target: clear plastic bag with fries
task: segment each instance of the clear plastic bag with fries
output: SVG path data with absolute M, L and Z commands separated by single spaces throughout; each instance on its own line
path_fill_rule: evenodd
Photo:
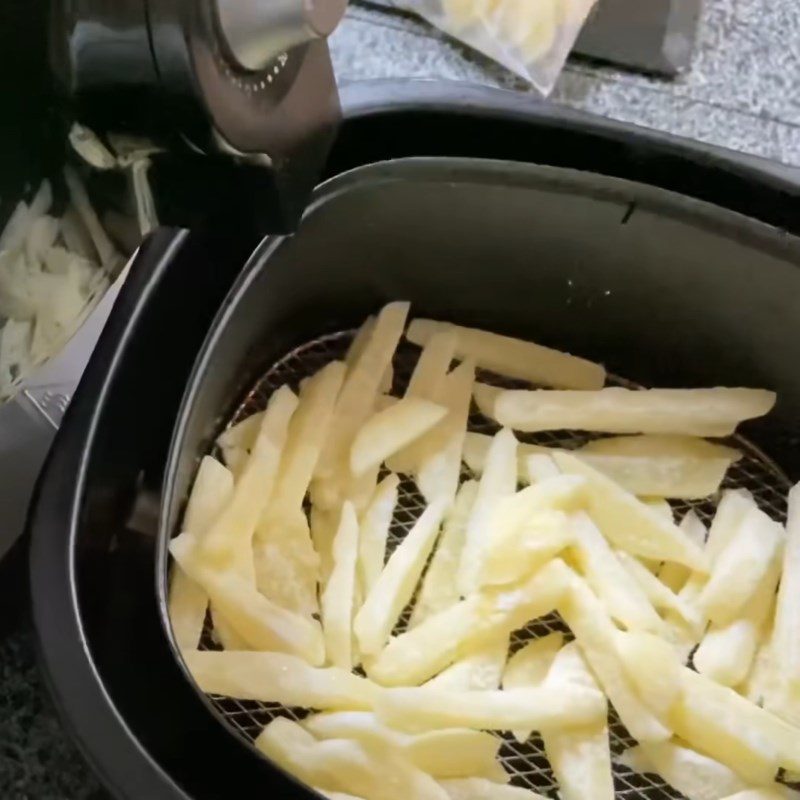
M 419 15 L 443 31 L 486 55 L 527 80 L 546 96 L 551 91 L 577 38 L 581 29 L 597 0 L 395 0 L 395 4 Z

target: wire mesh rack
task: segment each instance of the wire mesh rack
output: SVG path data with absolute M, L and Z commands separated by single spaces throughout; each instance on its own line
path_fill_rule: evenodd
M 247 395 L 230 421 L 232 425 L 265 408 L 270 395 L 279 387 L 287 384 L 296 390 L 304 378 L 311 376 L 332 360 L 344 358 L 355 331 L 343 331 L 321 337 L 297 347 L 274 364 Z M 761 508 L 774 519 L 784 522 L 786 514 L 786 495 L 791 484 L 777 464 L 743 437 L 734 436 L 726 442 L 742 451 L 743 457 L 728 470 L 722 489 L 738 488 L 750 491 Z M 524 743 L 518 743 L 509 733 L 498 734 L 503 742 L 499 757 L 513 784 L 554 798 L 558 797 L 558 786 L 549 765 L 542 740 L 536 734 Z M 214 696 L 211 701 L 221 720 L 249 742 L 253 742 L 268 722 L 279 715 L 301 720 L 310 710 Z M 620 764 L 614 763 L 614 780 L 616 795 L 620 800 L 680 800 L 683 796 L 656 775 L 637 773 Z M 387 545 L 387 556 L 404 537 L 425 508 L 425 502 L 412 479 L 401 476 L 398 499 Z M 512 634 L 510 648 L 512 654 L 527 642 L 556 631 L 569 635 L 568 629 L 557 613 L 533 622 Z M 544 433 L 518 436 L 523 441 L 551 447 L 575 449 L 597 435 L 571 431 L 553 431 Z M 403 395 L 420 350 L 403 341 L 395 354 L 392 394 Z M 714 517 L 718 496 L 699 501 L 671 501 L 677 518 L 692 508 L 707 525 Z M 618 755 L 635 743 L 612 709 L 609 721 L 612 754 Z M 469 422 L 469 431 L 494 434 L 500 428 L 473 408 Z M 478 372 L 481 381 L 508 388 L 530 388 L 529 384 L 502 378 L 487 372 Z M 201 647 L 216 649 L 208 618 Z M 636 384 L 617 377 L 609 377 L 610 383 L 635 389 Z M 408 620 L 408 608 L 394 633 L 402 632 Z M 463 482 L 475 476 L 464 466 L 461 477 Z

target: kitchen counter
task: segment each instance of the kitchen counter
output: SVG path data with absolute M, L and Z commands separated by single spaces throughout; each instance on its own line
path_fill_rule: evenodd
M 795 0 L 706 0 L 694 66 L 690 72 L 675 81 L 660 80 L 577 61 L 570 63 L 554 91 L 555 102 L 800 166 L 800 98 L 795 85 L 800 71 L 800 4 Z M 51 710 L 35 665 L 32 635 L 26 629 L 0 644 L 0 796 L 5 800 L 99 800 L 103 795 Z M 445 78 L 526 90 L 519 80 L 423 24 L 370 6 L 355 6 L 332 42 L 338 74 L 343 79 L 390 77 Z
M 794 0 L 705 0 L 692 70 L 675 80 L 658 79 L 575 60 L 568 64 L 552 95 L 553 101 L 580 109 L 800 166 L 800 94 L 796 87 L 800 72 L 800 5 Z M 405 77 L 451 79 L 533 92 L 517 77 L 427 25 L 380 8 L 392 0 L 364 1 L 351 9 L 348 21 L 332 39 L 337 73 L 341 79 Z

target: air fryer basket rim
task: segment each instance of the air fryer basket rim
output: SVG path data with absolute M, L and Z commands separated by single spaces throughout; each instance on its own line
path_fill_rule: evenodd
M 146 773 L 149 781 L 148 800 L 190 799 L 160 768 L 158 752 L 149 752 L 120 715 L 115 697 L 109 693 L 106 678 L 96 663 L 92 641 L 84 639 L 83 612 L 76 597 L 75 540 L 85 496 L 86 460 L 80 452 L 90 453 L 97 445 L 98 426 L 105 408 L 96 397 L 112 361 L 119 371 L 127 367 L 122 351 L 125 336 L 133 329 L 131 319 L 148 300 L 148 282 L 132 280 L 124 292 L 125 302 L 119 305 L 108 324 L 56 442 L 38 492 L 38 504 L 31 523 L 33 538 L 31 561 L 33 597 L 42 666 L 62 717 L 105 784 L 119 797 L 129 797 L 129 778 Z M 137 260 L 139 270 L 169 270 L 169 264 L 188 237 L 185 232 L 161 231 L 143 247 Z M 427 85 L 422 94 L 451 98 L 447 109 L 459 109 L 463 93 L 454 85 Z M 372 118 L 374 110 L 357 110 L 346 125 L 354 150 L 349 160 L 357 160 L 361 116 Z M 755 170 L 745 180 L 772 194 L 776 201 L 785 196 L 782 189 L 776 188 L 763 170 Z M 522 123 L 527 117 L 532 133 L 547 115 L 547 108 L 525 109 L 515 111 Z M 626 128 L 629 146 L 647 150 L 652 144 L 647 131 Z M 502 93 L 491 89 L 469 90 L 469 105 L 495 100 Z M 388 109 L 394 125 L 402 125 L 407 106 Z M 724 168 L 735 169 L 728 153 L 717 155 Z M 407 94 L 413 85 L 398 81 L 395 85 L 398 94 Z M 589 117 L 585 122 L 588 136 L 596 133 L 596 122 Z M 491 119 L 495 111 L 490 101 L 483 116 Z M 379 94 L 392 84 L 380 83 Z M 469 111 L 477 117 L 481 112 L 476 106 Z M 197 353 L 205 335 L 199 334 Z M 699 161 L 705 149 L 698 145 Z M 364 90 L 368 97 L 373 89 L 368 87 Z M 781 225 L 780 217 L 771 221 Z M 510 105 L 506 97 L 501 105 Z
M 360 191 L 364 187 L 373 190 L 398 182 L 464 184 L 471 186 L 535 187 L 554 193 L 578 194 L 595 199 L 620 201 L 631 211 L 634 207 L 687 223 L 694 227 L 713 231 L 737 242 L 791 261 L 800 269 L 800 240 L 766 224 L 713 204 L 655 187 L 619 178 L 556 167 L 483 159 L 419 157 L 399 159 L 358 167 L 328 180 L 317 189 L 305 217 L 306 221 L 347 194 Z M 238 312 L 238 305 L 264 270 L 269 270 L 271 259 L 292 237 L 269 237 L 258 246 L 234 284 L 211 328 L 196 360 L 183 398 L 174 429 L 164 479 L 156 561 L 156 586 L 161 623 L 186 680 L 193 686 L 204 705 L 213 713 L 213 706 L 193 680 L 177 647 L 168 617 L 168 593 L 169 541 L 177 531 L 175 511 L 182 501 L 176 482 L 183 444 L 196 398 L 215 363 L 215 347 Z M 255 753 L 255 748 L 237 735 L 227 724 L 224 731 Z M 313 336 L 330 332 L 320 328 Z

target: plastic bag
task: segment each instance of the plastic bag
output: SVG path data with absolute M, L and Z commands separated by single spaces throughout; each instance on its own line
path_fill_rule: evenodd
M 597 0 L 395 0 L 395 5 L 416 13 L 448 34 L 486 55 L 527 80 L 545 95 L 550 93 L 585 21 Z

